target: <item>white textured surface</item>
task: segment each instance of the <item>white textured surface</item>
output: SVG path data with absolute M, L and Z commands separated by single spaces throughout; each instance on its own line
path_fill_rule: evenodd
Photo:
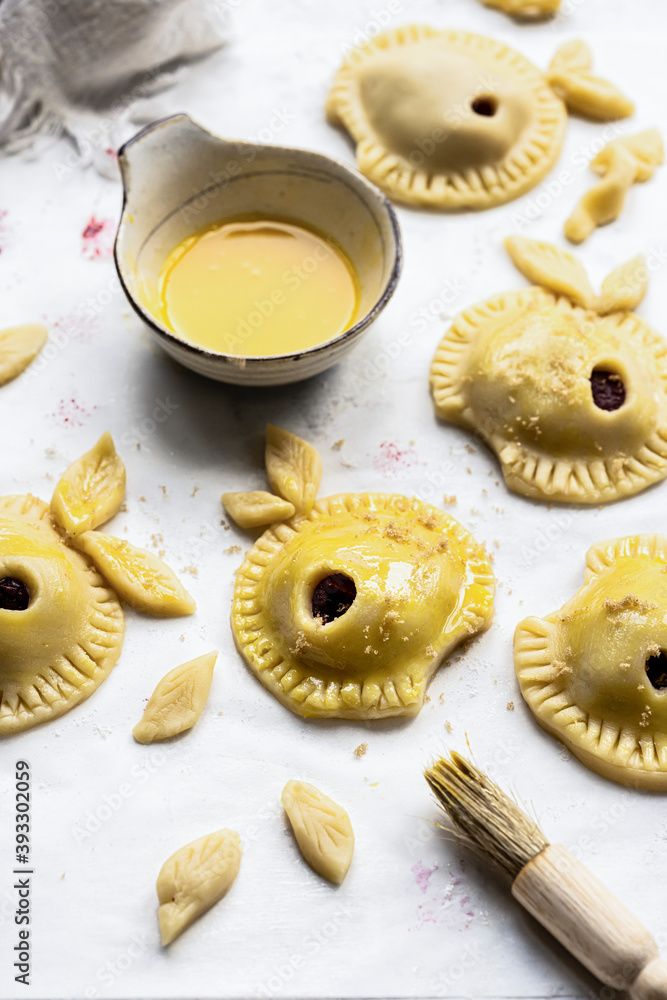
M 173 365 L 150 342 L 121 296 L 108 252 L 114 221 L 99 235 L 94 259 L 81 235 L 89 219 L 116 219 L 121 187 L 77 168 L 65 144 L 49 150 L 39 162 L 0 162 L 2 324 L 44 319 L 63 345 L 0 394 L 3 493 L 31 491 L 47 499 L 60 472 L 109 427 L 128 466 L 128 508 L 109 529 L 141 545 L 156 543 L 176 570 L 195 564 L 198 576 L 183 575 L 200 606 L 196 617 L 164 623 L 128 613 L 126 642 L 119 664 L 95 696 L 61 720 L 1 744 L 0 809 L 8 817 L 14 759 L 27 756 L 34 770 L 34 985 L 28 989 L 12 982 L 11 823 L 0 823 L 0 996 L 53 998 L 426 997 L 607 997 L 516 905 L 501 879 L 438 836 L 429 822 L 437 816 L 420 770 L 444 743 L 465 751 L 467 735 L 478 763 L 531 804 L 550 838 L 571 847 L 658 934 L 664 926 L 667 826 L 661 797 L 627 791 L 591 774 L 536 726 L 520 699 L 512 668 L 511 635 L 519 618 L 556 609 L 581 584 L 587 545 L 615 534 L 664 529 L 665 485 L 603 510 L 550 509 L 507 494 L 492 456 L 463 432 L 435 423 L 427 390 L 427 365 L 452 312 L 491 293 L 522 285 L 499 242 L 542 197 L 543 211 L 523 233 L 556 240 L 575 200 L 594 178 L 584 166 L 605 126 L 572 121 L 560 163 L 538 191 L 491 213 L 455 217 L 400 210 L 407 261 L 398 292 L 369 335 L 343 365 L 310 383 L 269 391 L 243 391 L 207 382 Z M 494 551 L 499 588 L 495 625 L 463 658 L 440 670 L 419 718 L 387 724 L 307 723 L 287 713 L 255 680 L 234 651 L 228 623 L 233 573 L 249 540 L 220 524 L 220 492 L 261 486 L 263 428 L 267 419 L 288 426 L 320 447 L 324 462 L 323 491 L 401 490 L 440 503 L 443 492 L 458 495 L 452 512 Z M 161 100 L 166 110 L 187 110 L 220 133 L 249 137 L 288 118 L 272 140 L 319 149 L 351 161 L 351 147 L 323 121 L 322 102 L 342 49 L 386 3 L 237 1 L 233 5 L 234 39 L 223 54 Z M 596 67 L 637 99 L 637 118 L 620 126 L 624 132 L 663 123 L 666 9 L 651 0 L 563 0 L 571 13 L 555 27 L 521 27 L 471 1 L 401 3 L 393 22 L 415 19 L 500 34 L 543 67 L 561 39 L 582 33 L 591 42 Z M 229 896 L 169 949 L 160 951 L 154 882 L 163 861 L 184 843 L 225 825 L 239 830 L 246 844 L 240 875 Z M 653 254 L 656 270 L 640 314 L 667 333 L 666 170 L 646 186 L 632 189 L 621 221 L 593 235 L 580 252 L 594 282 L 640 250 Z M 342 888 L 328 886 L 302 863 L 278 806 L 283 783 L 293 776 L 313 782 L 347 808 L 357 836 L 356 858 Z M 168 668 L 213 648 L 221 649 L 209 703 L 196 730 L 165 748 L 137 746 L 130 732 L 157 680 Z M 130 795 L 87 837 L 84 824 L 110 800 L 118 806 L 120 786 Z M 560 196 L 547 193 L 562 169 L 574 175 Z M 167 420 L 152 421 L 159 399 L 174 409 Z M 369 752 L 358 760 L 352 750 L 364 740 Z

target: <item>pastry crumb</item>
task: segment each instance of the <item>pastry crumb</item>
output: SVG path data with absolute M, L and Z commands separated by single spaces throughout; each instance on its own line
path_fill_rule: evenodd
M 354 755 L 358 758 L 363 757 L 366 753 L 368 749 L 368 744 L 365 742 L 361 742 L 354 750 Z
M 197 567 L 193 565 L 190 565 L 183 568 L 183 572 L 189 573 L 189 574 L 197 578 L 199 571 Z
M 195 485 L 190 495 L 193 499 L 196 495 L 198 491 L 199 493 L 200 488 L 199 486 Z
M 606 609 L 612 614 L 627 611 L 636 611 L 640 613 L 644 613 L 657 607 L 655 603 L 641 601 L 640 598 L 633 594 L 626 594 L 623 598 L 616 600 L 609 598 L 605 599 L 604 604 Z
M 508 701 L 506 707 L 507 711 L 513 711 L 515 710 L 515 706 L 514 701 Z
M 446 719 L 445 724 L 445 728 L 448 733 L 450 733 L 453 731 L 453 727 L 450 721 Z
M 234 554 L 242 551 L 242 547 L 239 545 L 233 545 L 223 550 L 223 554 Z
M 449 495 L 445 494 L 443 497 L 443 503 L 447 505 L 457 505 L 457 495 Z M 667 571 L 667 566 L 665 568 Z
M 332 446 L 332 450 L 337 451 L 339 451 L 343 446 L 345 442 L 345 438 L 342 438 L 334 442 Z

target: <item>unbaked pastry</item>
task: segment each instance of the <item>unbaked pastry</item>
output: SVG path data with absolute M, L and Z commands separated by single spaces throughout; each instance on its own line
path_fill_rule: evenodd
M 587 552 L 585 585 L 558 611 L 543 618 L 528 617 L 517 628 L 515 638 L 515 666 L 522 693 L 540 725 L 561 740 L 585 765 L 608 778 L 633 787 L 667 791 L 667 535 L 645 534 L 597 543 Z
M 580 244 L 599 226 L 607 224 L 617 219 L 623 207 L 627 191 L 634 183 L 647 181 L 652 177 L 656 169 L 664 160 L 664 146 L 659 132 L 655 127 L 632 136 L 619 138 L 607 144 L 591 161 L 591 168 L 603 178 L 584 194 L 572 214 L 565 223 L 564 231 L 567 238 L 574 243 Z
M 19 326 L 0 330 L 0 387 L 18 376 L 28 367 L 41 351 L 49 337 L 45 326 L 37 324 L 26 324 Z
M 421 708 L 430 678 L 456 645 L 488 627 L 492 613 L 494 580 L 488 557 L 468 532 L 449 515 L 412 497 L 368 493 L 339 495 L 316 501 L 310 511 L 269 527 L 249 553 L 237 576 L 231 622 L 237 647 L 259 680 L 286 706 L 303 717 L 336 717 L 367 719 L 416 714 Z M 312 493 L 311 483 L 303 482 L 301 498 L 292 492 L 291 501 L 304 511 Z M 296 437 L 291 447 L 296 471 L 303 468 L 301 453 L 307 443 Z
M 146 706 L 142 717 L 133 730 L 134 739 L 138 742 L 144 744 L 173 737 L 192 728 L 198 720 L 207 701 L 218 653 L 214 651 L 187 662 L 168 672 L 158 683 Z
M 438 30 L 422 25 L 408 25 L 385 31 L 350 52 L 336 75 L 326 106 L 328 120 L 347 129 L 356 143 L 359 170 L 391 196 L 401 202 L 443 208 L 489 208 L 517 197 L 536 185 L 552 167 L 560 152 L 567 116 L 566 105 L 595 117 L 612 118 L 631 113 L 632 105 L 614 88 L 583 70 L 583 54 L 571 56 L 572 42 L 557 53 L 547 76 L 504 43 L 462 30 Z
M 597 300 L 579 263 L 571 254 L 547 244 L 512 236 L 505 243 L 515 263 L 531 280 L 541 280 L 541 286 L 498 295 L 459 314 L 439 345 L 431 367 L 431 384 L 437 416 L 479 433 L 498 455 L 508 488 L 531 498 L 598 504 L 634 494 L 667 476 L 667 345 L 659 335 L 628 308 L 637 304 L 646 288 L 647 268 L 641 256 L 611 274 Z
M 236 879 L 240 866 L 242 851 L 239 834 L 229 829 L 222 829 L 191 842 L 180 849 L 167 860 L 160 871 L 156 885 L 159 904 L 158 916 L 163 947 L 168 945 L 204 913 L 225 896 Z
M 114 584 L 124 578 L 122 567 L 117 568 L 112 581 L 87 540 L 96 534 L 92 530 L 73 536 L 80 525 L 94 525 L 117 512 L 124 496 L 125 470 L 107 433 L 89 453 L 71 467 L 57 485 L 51 507 L 31 495 L 0 497 L 0 736 L 15 733 L 61 715 L 90 695 L 106 678 L 119 657 L 124 635 L 124 618 Z M 160 591 L 162 577 L 174 577 L 168 567 L 156 560 L 160 571 L 142 583 L 147 594 L 144 610 L 150 605 L 159 613 L 179 614 L 194 611 L 194 603 L 184 590 L 180 605 Z M 76 551 L 85 546 L 91 551 Z
M 342 883 L 348 872 L 354 852 L 354 834 L 348 814 L 345 810 L 313 785 L 301 781 L 289 780 L 283 789 L 281 800 L 303 857 L 315 872 L 336 883 Z
M 484 5 L 500 10 L 518 20 L 538 20 L 553 16 L 560 8 L 561 0 L 483 0 Z

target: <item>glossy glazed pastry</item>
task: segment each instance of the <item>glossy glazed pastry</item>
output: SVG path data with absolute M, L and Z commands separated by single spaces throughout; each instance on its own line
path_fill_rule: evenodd
M 595 544 L 587 553 L 585 584 L 560 610 L 543 619 L 531 617 L 519 624 L 515 637 L 515 668 L 523 695 L 541 726 L 561 740 L 586 766 L 608 778 L 626 785 L 654 790 L 667 790 L 667 535 L 638 535 Z
M 315 501 L 312 509 L 268 528 L 249 553 L 237 576 L 231 622 L 237 647 L 261 682 L 285 705 L 301 716 L 369 719 L 418 713 L 431 677 L 453 649 L 464 640 L 487 628 L 492 614 L 494 579 L 487 556 L 468 532 L 449 515 L 414 498 L 381 494 L 345 494 Z M 301 498 L 292 490 L 290 501 L 305 512 L 312 501 L 311 483 L 303 481 Z M 300 451 L 311 446 L 292 435 L 295 477 L 303 467 Z M 271 428 L 267 458 L 271 454 Z
M 50 507 L 30 495 L 0 497 L 0 735 L 13 734 L 60 715 L 89 696 L 106 678 L 119 657 L 124 635 L 124 620 L 115 583 L 124 594 L 130 585 L 144 596 L 142 608 L 160 614 L 185 614 L 194 611 L 194 603 L 165 564 L 152 557 L 151 572 L 138 581 L 131 562 L 119 559 L 112 575 L 89 541 L 96 534 L 92 529 L 118 511 L 124 496 L 125 470 L 108 433 L 104 435 L 94 448 L 69 468 L 55 489 Z
M 569 107 L 590 117 L 609 119 L 632 113 L 632 105 L 617 89 L 589 73 L 590 55 L 583 43 L 569 43 L 558 51 L 546 75 L 516 51 L 495 40 L 460 30 L 438 30 L 424 25 L 407 25 L 383 32 L 350 52 L 336 76 L 325 107 L 331 123 L 345 127 L 357 145 L 358 169 L 394 199 L 407 203 L 442 208 L 488 208 L 516 198 L 536 185 L 552 167 L 560 153 Z
M 645 292 L 648 272 L 641 256 L 611 274 L 596 298 L 580 263 L 570 254 L 548 244 L 512 237 L 505 242 L 514 262 L 527 277 L 541 285 L 496 296 L 459 314 L 439 345 L 431 367 L 431 383 L 437 416 L 478 432 L 498 455 L 508 488 L 531 498 L 598 504 L 634 494 L 667 476 L 667 344 L 653 329 L 629 309 L 638 303 Z

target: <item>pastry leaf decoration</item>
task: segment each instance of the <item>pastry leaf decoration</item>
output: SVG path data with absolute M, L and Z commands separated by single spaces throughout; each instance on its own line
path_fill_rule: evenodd
M 557 51 L 551 63 L 547 76 L 550 84 L 555 92 L 565 103 L 569 111 L 597 121 L 606 121 L 628 117 L 634 113 L 634 103 L 630 100 L 612 83 L 589 72 L 592 62 L 590 51 L 584 42 L 578 40 L 567 43 Z
M 312 510 L 320 484 L 322 475 L 322 467 L 320 455 L 315 448 L 299 437 L 270 423 L 267 427 L 265 456 L 267 473 L 271 489 L 293 505 L 297 513 L 308 515 Z
M 304 782 L 291 780 L 284 787 L 281 800 L 293 830 L 296 841 L 307 863 L 319 874 L 336 883 L 343 882 L 351 863 L 354 849 L 354 835 L 349 818 L 345 810 L 313 786 Z
M 606 145 L 591 162 L 591 168 L 602 176 L 602 180 L 589 189 L 582 197 L 564 226 L 565 236 L 574 243 L 581 243 L 599 226 L 615 220 L 622 210 L 628 189 L 636 182 L 643 182 L 651 178 L 656 168 L 664 159 L 664 150 L 661 136 L 657 129 L 649 129 L 635 135 L 614 140 Z
M 561 0 L 483 0 L 485 5 L 499 10 L 519 20 L 538 20 L 553 16 L 559 9 Z
M 185 663 L 166 674 L 158 683 L 146 706 L 141 721 L 133 728 L 133 736 L 136 741 L 143 744 L 172 737 L 192 728 L 199 719 L 208 698 L 215 664 L 218 655 L 217 651 L 209 653 Z
M 126 477 L 124 464 L 116 452 L 111 435 L 106 431 L 93 448 L 72 464 L 66 471 L 55 488 L 51 502 L 51 513 L 60 527 L 71 537 L 95 528 L 108 520 L 118 512 L 124 498 Z
M 48 338 L 46 327 L 36 324 L 28 324 L 0 330 L 0 387 L 18 376 L 28 367 L 43 348 Z
M 250 529 L 283 521 L 288 519 L 294 515 L 296 511 L 295 505 L 286 500 L 265 491 L 226 493 L 222 495 L 222 503 L 227 513 L 238 526 L 243 529 Z
M 582 39 L 574 39 L 560 46 L 552 59 L 549 69 L 549 73 L 574 72 L 586 72 L 592 67 L 592 55 L 589 47 Z
M 603 282 L 600 295 L 596 305 L 597 313 L 605 314 L 617 311 L 627 311 L 635 309 L 644 298 L 648 285 L 648 270 L 644 256 L 640 254 L 611 272 Z
M 582 264 L 571 253 L 546 242 L 531 240 L 524 237 L 512 236 L 505 239 L 505 247 L 517 269 L 530 281 L 546 288 L 556 294 L 565 296 L 574 303 L 585 308 L 591 308 L 595 300 L 594 293 Z
M 122 600 L 138 611 L 157 616 L 169 617 L 191 614 L 196 608 L 195 603 L 171 569 L 149 551 L 135 547 L 126 541 L 94 531 L 88 531 L 76 537 L 73 544 L 92 559 L 102 574 Z
M 156 885 L 159 904 L 158 916 L 163 947 L 168 945 L 196 920 L 222 898 L 230 889 L 238 874 L 242 853 L 239 834 L 234 831 L 224 828 L 192 842 L 181 848 L 166 861 L 159 874 Z

